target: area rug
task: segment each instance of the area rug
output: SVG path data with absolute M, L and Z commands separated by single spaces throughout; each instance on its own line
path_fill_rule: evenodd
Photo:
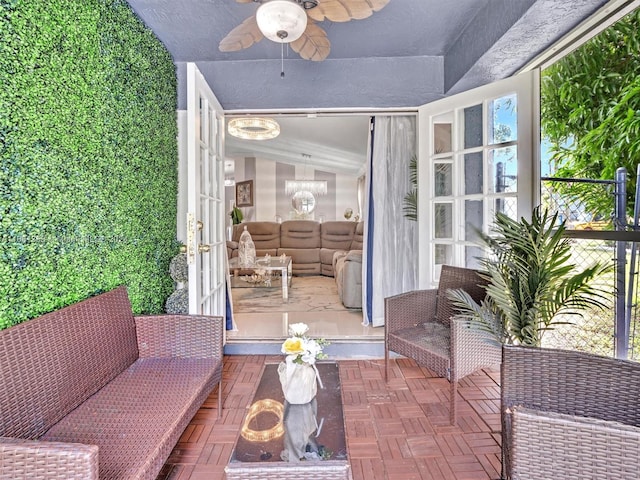
M 334 277 L 318 276 L 294 276 L 288 294 L 289 298 L 288 302 L 283 301 L 281 288 L 232 288 L 231 293 L 234 312 L 243 313 L 290 312 L 337 311 L 347 311 L 339 299 L 336 283 Z

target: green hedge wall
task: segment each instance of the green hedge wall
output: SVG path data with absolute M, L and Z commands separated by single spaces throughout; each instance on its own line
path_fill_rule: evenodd
M 174 285 L 167 271 L 170 259 L 176 253 L 177 139 L 176 107 L 177 93 L 175 67 L 166 49 L 138 19 L 124 0 L 0 0 L 0 193 L 0 329 L 125 284 L 135 313 L 160 313 Z

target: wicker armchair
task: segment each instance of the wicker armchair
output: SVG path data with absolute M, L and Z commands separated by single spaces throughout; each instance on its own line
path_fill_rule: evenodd
M 624 479 L 639 478 L 640 466 L 640 364 L 581 352 L 510 346 L 504 346 L 502 368 L 502 413 L 503 477 L 511 479 Z
M 449 289 L 465 289 L 477 302 L 484 298 L 486 281 L 474 270 L 444 265 L 442 269 L 438 289 L 412 291 L 394 296 L 385 299 L 385 379 L 388 380 L 389 350 L 413 359 L 420 365 L 428 368 L 441 377 L 449 379 L 451 384 L 450 403 L 450 420 L 452 425 L 456 425 L 457 417 L 456 401 L 458 380 L 482 368 L 500 364 L 500 347 L 487 341 L 486 335 L 469 328 L 464 320 L 451 318 L 457 313 L 447 295 Z

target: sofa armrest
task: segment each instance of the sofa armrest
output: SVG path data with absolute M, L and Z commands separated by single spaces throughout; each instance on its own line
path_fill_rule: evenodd
M 72 480 L 99 480 L 98 446 L 74 443 L 52 442 L 4 437 L 0 437 L 0 477 L 5 478 L 25 479 L 36 478 L 62 478 Z
M 635 478 L 640 470 L 640 428 L 612 421 L 606 421 L 593 418 L 547 412 L 519 407 L 511 409 L 512 421 L 512 442 L 509 446 L 511 453 L 511 478 L 569 478 L 573 479 L 616 478 L 622 479 Z
M 352 261 L 355 261 L 361 263 L 362 263 L 362 250 L 351 250 L 346 254 L 344 262 Z
M 223 317 L 211 316 L 181 315 L 150 315 L 150 316 L 135 316 L 139 354 L 141 358 L 157 357 L 208 358 L 217 358 L 222 359 L 223 355 L 224 326 Z
M 417 290 L 400 294 L 390 297 L 385 298 L 385 332 L 390 333 L 420 324 L 435 317 L 437 289 L 430 289 L 428 290 Z

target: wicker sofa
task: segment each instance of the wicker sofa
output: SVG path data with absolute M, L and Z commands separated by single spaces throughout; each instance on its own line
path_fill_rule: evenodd
M 615 359 L 581 352 L 510 346 L 504 346 L 502 355 L 501 388 L 502 393 L 503 477 L 515 480 L 534 479 L 624 479 L 639 478 L 640 466 L 640 363 Z
M 221 384 L 223 345 L 223 318 L 189 315 L 133 316 L 126 288 L 119 288 L 4 330 L 0 331 L 0 403 L 2 410 L 0 421 L 0 479 L 155 479 L 188 423 L 215 386 Z

